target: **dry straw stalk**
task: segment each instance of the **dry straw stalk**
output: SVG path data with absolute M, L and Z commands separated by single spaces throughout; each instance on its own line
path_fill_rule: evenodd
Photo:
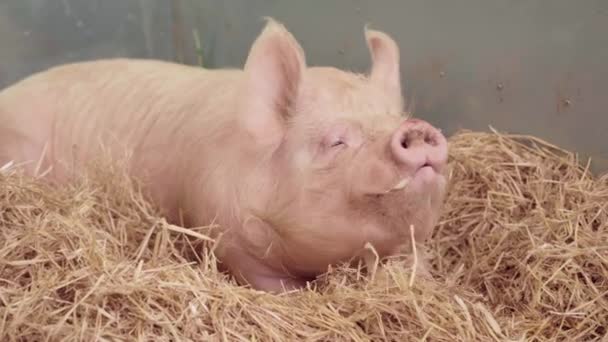
M 98 168 L 84 180 L 63 188 L 22 176 L 16 168 L 8 167 L 0 174 L 0 341 L 292 341 L 598 341 L 607 339 L 608 307 L 608 176 L 594 178 L 573 154 L 531 137 L 462 131 L 450 138 L 450 188 L 442 218 L 428 247 L 433 266 L 434 281 L 415 276 L 398 260 L 389 262 L 383 277 L 370 281 L 360 270 L 338 266 L 319 279 L 311 290 L 275 296 L 235 286 L 231 279 L 218 271 L 204 228 L 187 230 L 167 224 L 130 179 L 116 168 Z

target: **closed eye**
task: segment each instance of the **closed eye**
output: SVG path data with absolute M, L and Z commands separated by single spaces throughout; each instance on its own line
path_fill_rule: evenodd
M 334 142 L 329 146 L 334 147 L 335 147 L 346 144 L 343 141 L 339 140 Z

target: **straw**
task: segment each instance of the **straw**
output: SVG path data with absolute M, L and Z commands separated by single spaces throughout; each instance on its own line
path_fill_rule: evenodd
M 597 341 L 607 337 L 608 303 L 608 176 L 594 177 L 576 155 L 533 137 L 461 131 L 450 138 L 450 188 L 439 224 L 427 246 L 434 280 L 415 275 L 405 261 L 392 260 L 383 268 L 382 277 L 370 278 L 359 268 L 336 265 L 307 289 L 276 296 L 236 285 L 231 277 L 218 271 L 206 227 L 187 230 L 167 223 L 138 187 L 119 167 L 97 166 L 87 177 L 63 187 L 25 176 L 12 164 L 0 171 L 0 340 L 5 341 L 152 341 Z

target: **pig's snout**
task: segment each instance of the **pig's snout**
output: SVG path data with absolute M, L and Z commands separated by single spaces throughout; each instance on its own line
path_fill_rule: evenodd
M 405 171 L 414 173 L 424 167 L 431 167 L 437 172 L 441 172 L 447 161 L 448 150 L 447 146 L 447 142 L 443 134 L 437 129 L 430 124 L 424 121 L 416 119 L 410 119 L 403 122 L 393 134 L 390 144 L 390 149 L 393 156 L 401 168 Z

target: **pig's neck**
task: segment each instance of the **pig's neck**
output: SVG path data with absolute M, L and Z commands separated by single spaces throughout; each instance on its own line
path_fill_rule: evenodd
M 246 134 L 240 130 L 234 119 L 228 120 L 224 117 L 214 132 L 197 143 L 191 145 L 192 152 L 185 155 L 201 155 L 200 159 L 182 163 L 183 167 L 182 177 L 191 181 L 184 182 L 180 205 L 186 212 L 186 226 L 205 226 L 213 223 L 220 226 L 220 231 L 239 229 L 242 219 L 252 207 L 252 202 L 263 203 L 266 197 L 266 183 L 270 182 L 263 169 L 266 164 L 267 157 L 264 152 L 253 150 L 247 143 Z
M 291 276 L 288 271 L 283 270 L 275 265 L 268 263 L 272 261 L 276 263 L 279 260 L 272 256 L 269 257 L 270 260 L 264 261 L 248 252 L 242 245 L 247 243 L 242 241 L 237 237 L 232 236 L 230 241 L 222 245 L 218 248 L 222 261 L 226 268 L 231 269 L 234 276 L 241 284 L 248 284 L 257 289 L 270 292 L 279 293 L 284 291 L 295 290 L 306 287 L 307 282 L 314 280 L 311 278 L 306 278 L 295 276 Z
M 240 139 L 244 143 L 234 141 L 236 137 L 246 137 L 247 133 L 242 131 L 231 121 L 226 121 L 225 134 L 218 135 L 211 145 L 199 148 L 210 158 L 192 164 L 188 171 L 196 186 L 184 190 L 185 198 L 185 206 L 190 214 L 189 226 L 205 226 L 213 223 L 218 227 L 211 232 L 211 237 L 216 238 L 221 234 L 215 253 L 225 267 L 233 271 L 233 275 L 242 283 L 249 283 L 255 288 L 279 292 L 284 287 L 288 289 L 300 288 L 306 284 L 306 279 L 293 278 L 278 265 L 282 260 L 282 255 L 272 255 L 268 259 L 260 258 L 250 251 L 251 245 L 244 236 L 243 225 L 246 218 L 265 211 L 276 189 L 277 170 L 272 170 L 273 150 L 252 148 L 247 139 Z
M 236 87 L 226 87 L 223 96 L 212 101 L 203 98 L 198 105 L 200 94 L 193 92 L 189 108 L 198 108 L 199 114 L 190 116 L 188 122 L 170 131 L 178 131 L 190 140 L 183 140 L 179 146 L 186 151 L 179 151 L 181 156 L 174 165 L 173 177 L 180 179 L 177 204 L 170 209 L 172 222 L 182 224 L 179 216 L 183 216 L 183 225 L 187 227 L 204 227 L 212 224 L 218 228 L 210 231 L 212 238 L 222 234 L 216 253 L 224 264 L 240 265 L 239 270 L 247 269 L 250 273 L 248 280 L 264 288 L 280 286 L 282 282 L 289 287 L 300 287 L 300 280 L 287 277 L 274 266 L 247 253 L 241 239 L 242 226 L 244 218 L 257 212 L 263 212 L 275 187 L 275 172 L 271 171 L 273 153 L 270 149 L 253 146 L 251 139 L 246 139 L 248 135 L 237 122 L 238 105 L 234 99 L 239 97 L 234 93 Z

